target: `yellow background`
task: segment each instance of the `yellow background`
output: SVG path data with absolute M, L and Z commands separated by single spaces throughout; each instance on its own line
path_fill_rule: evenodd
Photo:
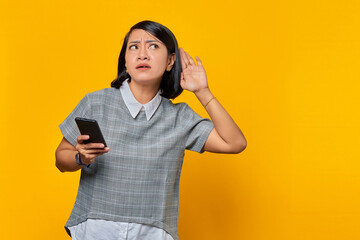
M 201 154 L 187 152 L 181 177 L 179 232 L 180 240 L 211 239 L 237 240 L 360 239 L 360 179 L 359 148 L 360 120 L 359 115 L 360 3 L 356 1 L 295 0 L 219 1 L 133 1 L 105 0 L 101 1 L 39 0 L 0 0 L 0 148 L 1 152 L 0 177 L 0 225 L 1 239 L 69 239 L 63 227 L 71 212 L 77 192 L 79 173 L 60 173 L 55 166 L 54 152 L 62 137 L 58 126 L 86 93 L 108 87 L 116 75 L 117 61 L 124 35 L 133 24 L 146 19 L 157 21 L 169 27 L 177 37 L 180 46 L 191 54 L 200 56 L 206 69 L 211 89 L 237 122 L 248 141 L 247 149 L 239 155 Z M 202 116 L 207 115 L 193 94 L 185 93 L 175 101 L 185 101 Z

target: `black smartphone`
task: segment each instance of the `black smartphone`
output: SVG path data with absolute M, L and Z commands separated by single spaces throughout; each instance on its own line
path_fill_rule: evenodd
M 107 146 L 105 140 L 101 131 L 99 125 L 97 121 L 93 119 L 91 119 L 76 117 L 75 120 L 81 134 L 82 135 L 88 135 L 91 137 L 87 140 L 83 142 L 86 143 L 103 143 L 106 148 Z

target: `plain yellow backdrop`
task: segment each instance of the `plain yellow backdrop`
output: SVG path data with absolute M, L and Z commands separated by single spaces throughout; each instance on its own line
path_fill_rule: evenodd
M 173 31 L 180 45 L 193 56 L 200 56 L 206 69 L 211 90 L 230 113 L 241 128 L 248 142 L 247 149 L 239 155 L 205 154 L 186 152 L 180 187 L 179 235 L 181 240 L 241 240 L 279 240 L 360 239 L 360 173 L 359 152 L 360 116 L 359 112 L 360 6 L 358 1 L 293 0 L 253 1 L 234 0 L 214 1 L 135 1 L 105 0 L 101 1 L 37 0 L 0 0 L 0 132 L 1 168 L 0 229 L 1 239 L 69 239 L 63 227 L 69 216 L 75 200 L 80 173 L 60 173 L 55 166 L 54 152 L 62 137 L 58 126 L 86 93 L 108 87 L 116 75 L 118 56 L 125 33 L 137 22 L 147 19 L 162 23 Z M 184 92 L 176 101 L 185 101 L 202 116 L 208 116 L 193 94 Z

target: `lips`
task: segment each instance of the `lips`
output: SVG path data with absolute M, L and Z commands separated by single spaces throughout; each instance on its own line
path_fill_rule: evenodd
M 150 69 L 151 68 L 149 64 L 143 63 L 139 64 L 136 66 L 136 69 Z

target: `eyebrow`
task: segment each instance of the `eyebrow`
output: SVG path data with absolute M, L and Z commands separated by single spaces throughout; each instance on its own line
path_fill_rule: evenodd
M 155 42 L 160 42 L 156 40 L 147 40 L 144 42 L 148 43 Z M 140 43 L 140 40 L 137 40 L 129 42 L 130 43 Z

